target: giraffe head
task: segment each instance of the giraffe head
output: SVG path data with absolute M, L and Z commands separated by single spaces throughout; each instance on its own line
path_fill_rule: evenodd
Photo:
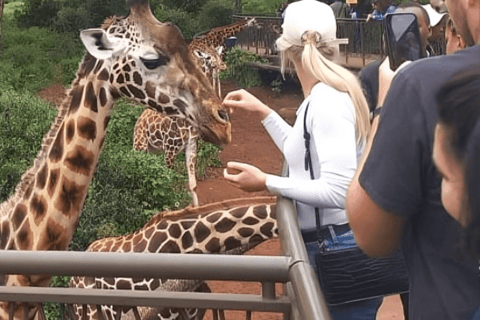
M 202 43 L 197 44 L 195 40 L 193 40 L 189 45 L 193 55 L 196 59 L 198 67 L 206 74 L 210 74 L 216 71 L 222 71 L 227 69 L 226 65 L 223 61 L 221 57 L 221 49 L 217 50 L 212 46 L 206 45 Z
M 81 32 L 81 38 L 87 49 L 88 53 L 97 59 L 104 61 L 104 67 L 99 76 L 103 76 L 108 79 L 113 92 L 167 114 L 186 118 L 193 126 L 197 127 L 203 139 L 210 142 L 221 145 L 231 141 L 231 127 L 228 111 L 222 107 L 221 103 L 208 79 L 198 67 L 188 49 L 187 43 L 183 37 L 181 32 L 175 25 L 158 21 L 152 13 L 147 0 L 128 0 L 130 11 L 127 17 L 113 17 L 107 18 L 101 28 L 89 29 Z

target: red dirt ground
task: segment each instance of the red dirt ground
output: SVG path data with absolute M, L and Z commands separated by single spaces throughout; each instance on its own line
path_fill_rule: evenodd
M 222 175 L 223 170 L 228 161 L 234 161 L 245 162 L 256 166 L 268 173 L 279 174 L 281 169 L 282 161 L 282 155 L 270 139 L 260 123 L 260 119 L 255 119 L 245 112 L 237 111 L 231 115 L 232 127 L 232 142 L 223 148 L 220 154 L 222 168 L 211 168 L 206 179 L 198 182 L 197 193 L 201 204 L 236 198 L 268 195 L 267 192 L 248 193 L 229 185 Z M 289 85 L 284 87 L 281 92 L 273 92 L 270 86 L 253 87 L 248 90 L 269 106 L 281 114 L 291 124 L 295 118 L 295 111 L 303 99 L 300 87 L 290 80 Z M 261 294 L 261 287 L 259 283 L 209 281 L 208 283 L 213 292 L 248 294 Z M 393 296 L 385 299 L 376 320 L 398 320 L 403 319 L 402 308 L 398 296 Z M 282 255 L 278 238 L 263 243 L 246 254 L 255 255 Z M 40 91 L 40 96 L 49 101 L 57 103 L 63 99 L 65 92 L 64 88 L 59 85 L 55 85 Z M 283 317 L 277 313 L 269 313 L 255 312 L 251 314 L 253 320 L 279 320 Z M 226 311 L 226 318 L 230 320 L 245 320 L 245 311 Z M 239 88 L 234 82 L 222 82 L 222 89 L 223 95 Z M 208 310 L 205 319 L 212 320 L 212 314 Z M 282 294 L 281 286 L 277 286 L 277 293 Z

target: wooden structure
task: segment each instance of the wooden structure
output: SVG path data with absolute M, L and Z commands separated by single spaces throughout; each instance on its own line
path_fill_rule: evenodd
M 348 38 L 350 42 L 346 45 L 340 45 L 340 54 L 339 63 L 344 66 L 350 69 L 357 70 L 361 69 L 371 62 L 386 56 L 384 40 L 384 27 L 383 23 L 376 21 L 370 21 L 368 22 L 364 19 L 337 19 L 337 38 Z M 259 16 L 255 18 L 257 22 L 255 25 L 246 29 L 237 36 L 237 46 L 243 49 L 256 53 L 270 61 L 270 65 L 266 65 L 254 64 L 254 66 L 266 69 L 280 70 L 280 60 L 275 49 L 275 41 L 281 34 L 281 30 L 282 18 L 271 16 Z M 437 55 L 445 53 L 445 41 L 443 36 L 437 36 L 431 44 Z M 239 15 L 234 15 L 234 20 L 244 19 L 244 17 Z

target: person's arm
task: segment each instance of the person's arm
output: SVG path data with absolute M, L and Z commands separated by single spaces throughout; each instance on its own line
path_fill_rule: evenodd
M 399 80 L 397 76 L 387 97 L 380 116 L 375 118 L 365 153 L 347 193 L 346 206 L 348 217 L 358 245 L 367 254 L 373 256 L 386 256 L 395 251 L 399 246 L 407 218 L 419 211 L 422 200 L 422 153 L 425 148 L 425 142 L 424 124 L 421 120 L 423 116 L 418 105 L 420 100 L 414 84 L 408 83 L 408 76 L 402 75 Z
M 373 257 L 384 256 L 394 252 L 398 248 L 405 221 L 404 217 L 389 212 L 383 209 L 373 201 L 359 183 L 359 177 L 371 148 L 378 126 L 380 120 L 380 116 L 376 116 L 373 120 L 371 131 L 364 155 L 361 160 L 356 173 L 348 189 L 346 204 L 346 208 L 350 226 L 354 232 L 355 238 L 358 245 L 365 253 Z
M 346 191 L 357 167 L 357 148 L 355 138 L 355 129 L 352 106 L 350 100 L 346 101 L 332 97 L 330 101 L 317 97 L 310 102 L 307 119 L 307 127 L 311 137 L 311 149 L 317 152 L 320 164 L 316 164 L 313 158 L 313 166 L 321 169 L 315 180 L 267 175 L 266 183 L 269 191 L 275 194 L 284 196 L 309 205 L 325 208 L 344 209 Z M 304 146 L 303 137 L 299 137 L 298 144 Z M 304 152 L 302 147 L 299 152 Z M 303 160 L 300 166 L 304 165 Z

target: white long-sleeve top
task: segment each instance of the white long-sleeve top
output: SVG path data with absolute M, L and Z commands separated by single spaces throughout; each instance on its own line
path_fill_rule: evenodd
M 355 173 L 364 143 L 360 146 L 356 144 L 355 111 L 353 103 L 348 93 L 343 93 L 323 83 L 318 83 L 312 89 L 310 94 L 302 103 L 298 109 L 296 121 L 293 127 L 288 124 L 275 112 L 271 112 L 262 122 L 265 128 L 286 159 L 289 169 L 289 177 L 281 177 L 273 175 L 267 175 L 266 186 L 270 192 L 290 198 L 296 201 L 299 223 L 301 231 L 310 231 L 316 228 L 314 207 L 319 208 L 322 225 L 347 223 L 347 218 L 344 206 L 347 189 Z M 306 124 L 311 137 L 310 147 L 315 180 L 311 180 L 309 171 L 305 171 L 304 115 L 308 103 L 309 105 Z

